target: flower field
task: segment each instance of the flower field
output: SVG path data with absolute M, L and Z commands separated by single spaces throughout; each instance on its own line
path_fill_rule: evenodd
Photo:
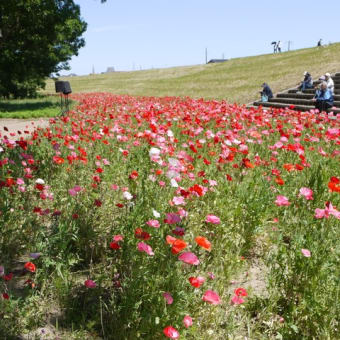
M 36 130 L 28 138 L 15 141 L 5 138 L 6 131 L 0 131 L 0 141 L 0 336 L 11 339 L 40 328 L 38 339 L 47 339 L 44 328 L 48 325 L 59 339 L 281 339 L 337 339 L 339 334 L 340 298 L 340 117 L 281 109 L 277 110 L 248 109 L 221 101 L 210 101 L 171 97 L 133 97 L 99 93 L 72 96 L 80 103 L 68 116 L 50 120 L 50 128 Z

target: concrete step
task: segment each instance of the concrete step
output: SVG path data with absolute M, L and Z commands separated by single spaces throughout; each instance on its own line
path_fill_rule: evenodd
M 286 108 L 291 106 L 283 103 L 271 102 L 254 102 L 253 104 L 256 106 L 268 107 L 277 108 Z M 294 105 L 294 110 L 303 111 L 303 112 L 313 110 L 311 109 L 315 109 L 315 107 L 310 105 Z M 339 109 L 335 109 L 333 110 L 329 109 L 328 112 L 332 112 L 336 114 L 340 113 L 340 107 Z
M 278 93 L 276 97 L 279 98 L 284 98 L 301 99 L 312 99 L 314 96 L 314 94 L 298 93 Z M 340 101 L 340 95 L 334 95 L 334 100 L 336 101 Z
M 313 94 L 315 93 L 315 89 L 307 89 L 302 93 L 307 94 Z M 297 93 L 299 91 L 296 87 L 296 89 L 292 89 L 287 92 L 289 93 Z
M 295 105 L 302 105 L 313 106 L 314 104 L 312 100 L 310 99 L 305 99 L 297 98 L 299 99 L 285 98 L 273 98 L 268 101 L 271 102 L 284 103 L 288 105 L 292 104 Z M 334 106 L 340 109 L 340 101 L 334 101 Z
M 307 90 L 303 91 L 304 94 L 315 94 L 316 89 L 305 89 Z M 335 88 L 334 90 L 334 94 L 336 95 L 340 95 L 340 90 L 339 88 Z M 292 89 L 288 90 L 288 93 L 296 93 L 300 90 L 296 89 Z

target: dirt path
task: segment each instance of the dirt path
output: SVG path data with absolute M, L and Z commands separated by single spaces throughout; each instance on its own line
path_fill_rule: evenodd
M 0 119 L 0 138 L 7 136 L 8 139 L 16 140 L 21 137 L 25 137 L 29 133 L 30 133 L 37 127 L 47 127 L 49 123 L 49 118 L 40 118 L 38 119 Z M 21 134 L 17 132 L 20 130 Z M 5 131 L 7 127 L 8 131 Z

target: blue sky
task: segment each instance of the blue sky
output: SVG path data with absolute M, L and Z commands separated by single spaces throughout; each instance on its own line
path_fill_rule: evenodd
M 272 51 L 271 41 L 279 40 L 283 41 L 283 50 L 287 50 L 287 41 L 292 41 L 291 49 L 315 46 L 320 37 L 324 43 L 340 41 L 339 15 L 340 11 L 340 0 L 321 1 L 317 0 L 286 0 L 282 1 L 268 0 L 209 0 L 108 0 L 104 5 L 98 0 L 74 0 L 81 8 L 81 15 L 89 25 L 85 34 L 86 46 L 79 51 L 79 55 L 70 61 L 71 71 L 64 71 L 63 74 L 74 73 L 79 75 L 91 73 L 93 64 L 96 73 L 106 71 L 107 67 L 112 66 L 118 71 L 123 71 L 200 64 L 205 63 L 205 48 L 208 48 L 208 58 L 231 58 L 269 53 Z

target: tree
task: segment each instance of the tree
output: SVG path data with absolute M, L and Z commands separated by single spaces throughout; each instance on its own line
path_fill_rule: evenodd
M 80 17 L 80 8 L 71 0 L 20 0 L 10 1 L 0 1 L 0 96 L 8 97 L 11 95 L 16 98 L 20 97 L 35 96 L 38 88 L 44 87 L 46 77 L 63 69 L 69 69 L 69 61 L 73 55 L 77 55 L 79 49 L 85 45 L 85 41 L 81 36 L 85 32 L 87 25 Z

